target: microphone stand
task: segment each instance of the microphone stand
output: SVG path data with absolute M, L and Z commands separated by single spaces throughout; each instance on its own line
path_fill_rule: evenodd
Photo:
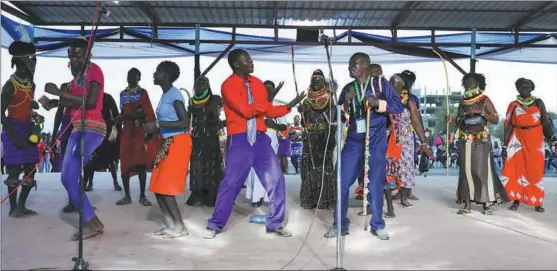
M 81 164 L 79 185 L 80 190 L 78 212 L 79 216 L 78 245 L 78 256 L 71 259 L 74 263 L 73 271 L 88 271 L 89 264 L 83 257 L 83 225 L 82 221 L 83 217 L 83 206 L 84 184 L 84 169 L 86 162 L 84 159 L 85 145 L 85 117 L 87 88 L 86 84 L 86 76 L 87 68 L 89 65 L 91 57 L 91 52 L 100 21 L 103 15 L 108 14 L 105 7 L 101 5 L 96 22 L 94 31 L 90 38 L 90 42 L 84 63 L 82 69 L 78 75 L 77 82 L 77 86 L 83 87 L 81 102 L 81 124 L 80 147 L 80 160 Z
M 336 123 L 337 127 L 336 134 L 336 139 L 337 157 L 336 166 L 337 198 L 336 207 L 337 211 L 336 216 L 337 226 L 336 224 L 337 235 L 336 239 L 337 243 L 336 250 L 336 266 L 330 270 L 347 270 L 342 267 L 342 250 L 341 221 L 341 162 L 342 142 L 342 138 L 343 132 L 341 118 L 341 105 L 338 105 L 337 88 L 332 84 L 334 94 L 333 96 L 333 100 L 336 106 L 336 115 L 337 119 Z M 332 48 L 332 41 L 326 35 L 322 35 L 321 37 L 324 44 L 327 56 L 327 60 L 329 69 L 329 74 L 331 82 L 335 84 L 329 49 L 329 44 Z

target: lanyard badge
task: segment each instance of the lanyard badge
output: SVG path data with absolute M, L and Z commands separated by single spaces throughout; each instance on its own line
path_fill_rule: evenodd
M 367 90 L 371 77 L 368 77 L 365 82 L 365 85 L 363 85 L 363 89 L 359 89 L 361 85 L 357 84 L 357 80 L 355 80 L 353 84 L 354 86 L 356 97 L 355 97 L 358 101 L 360 105 L 359 109 L 358 110 L 358 116 L 362 116 L 362 105 L 361 107 L 363 97 L 365 94 L 365 93 Z M 352 104 L 353 106 L 353 110 L 355 117 L 356 115 L 356 110 L 355 101 L 354 99 Z

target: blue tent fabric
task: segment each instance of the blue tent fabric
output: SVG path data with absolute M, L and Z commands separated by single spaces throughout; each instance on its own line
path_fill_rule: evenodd
M 195 55 L 195 45 L 187 43 L 151 43 L 152 29 L 148 27 L 124 27 L 123 39 L 143 39 L 145 43 L 129 42 L 96 42 L 91 55 L 97 59 L 137 59 L 190 57 Z M 362 52 L 369 54 L 373 62 L 386 64 L 391 63 L 428 62 L 438 61 L 437 57 L 432 51 L 432 46 L 393 47 L 387 45 L 393 38 L 384 36 L 352 31 L 352 42 L 372 41 L 385 43 L 385 46 L 374 47 L 370 46 L 332 46 L 331 57 L 332 63 L 344 63 L 353 53 Z M 476 58 L 505 61 L 532 63 L 550 63 L 557 64 L 557 50 L 553 48 L 504 48 L 484 47 L 476 50 Z M 33 37 L 65 38 L 80 37 L 81 30 L 68 30 L 22 25 L 5 16 L 1 16 L 2 30 L 2 47 L 7 48 L 13 41 L 21 38 L 22 27 Z M 237 44 L 232 49 L 242 48 L 249 51 L 254 60 L 280 62 L 291 62 L 291 46 L 279 45 L 254 45 Z M 199 53 L 204 56 L 217 57 L 229 45 L 205 43 L 202 40 L 232 40 L 232 33 L 221 31 L 201 28 L 200 33 L 201 43 Z M 324 46 L 314 46 L 296 45 L 294 49 L 296 63 L 326 63 L 326 52 Z M 68 42 L 59 41 L 41 41 L 36 43 L 40 57 L 66 58 Z M 158 39 L 195 39 L 195 28 L 179 28 L 166 27 L 157 29 Z M 500 44 L 514 44 L 514 37 L 513 33 L 476 33 L 477 43 Z M 557 34 L 521 33 L 518 38 L 520 43 L 557 44 Z M 468 43 L 471 39 L 471 33 L 435 35 L 436 42 Z M 470 47 L 442 47 L 438 48 L 453 59 L 470 58 Z M 120 38 L 120 28 L 98 29 L 97 37 L 116 39 Z M 431 36 L 414 36 L 412 37 L 399 37 L 398 42 L 415 43 L 431 43 Z M 275 38 L 241 34 L 236 34 L 236 40 L 271 41 Z M 336 36 L 336 40 L 346 42 L 348 38 L 348 31 Z M 90 30 L 86 28 L 85 37 L 89 38 Z M 294 41 L 291 39 L 279 38 L 280 41 Z

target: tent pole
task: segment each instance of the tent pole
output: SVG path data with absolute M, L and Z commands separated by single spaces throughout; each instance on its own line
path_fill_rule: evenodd
M 470 71 L 471 73 L 475 73 L 476 69 L 476 28 L 472 28 L 471 35 L 471 46 Z
M 194 59 L 195 63 L 194 70 L 194 80 L 195 80 L 199 77 L 201 73 L 200 68 L 200 24 L 196 24 L 195 27 L 195 54 Z

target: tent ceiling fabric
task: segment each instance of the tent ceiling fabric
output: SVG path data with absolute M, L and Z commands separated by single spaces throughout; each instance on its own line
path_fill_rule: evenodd
M 318 26 L 342 28 L 409 29 L 467 30 L 474 28 L 491 31 L 516 29 L 555 32 L 557 28 L 557 5 L 555 1 L 117 1 L 104 1 L 112 15 L 104 21 L 110 25 L 145 25 L 174 26 L 200 23 L 205 27 L 232 26 L 255 27 L 292 26 L 298 21 L 316 21 Z M 34 25 L 72 25 L 91 24 L 90 15 L 96 6 L 94 1 L 16 1 L 12 3 L 29 16 Z
M 93 57 L 97 59 L 132 59 L 194 57 L 195 46 L 188 43 L 166 44 L 149 42 L 151 35 L 152 29 L 145 27 L 123 27 L 122 39 L 142 39 L 146 42 L 97 42 L 93 48 Z M 352 54 L 359 52 L 364 52 L 370 55 L 374 62 L 386 64 L 439 61 L 432 51 L 432 46 L 420 47 L 399 48 L 387 47 L 381 48 L 370 46 L 333 46 L 331 62 L 345 64 Z M 490 47 L 482 47 L 476 50 L 477 59 L 486 59 L 517 62 L 557 64 L 557 55 L 555 48 L 509 48 L 505 49 Z M 40 37 L 63 38 L 74 38 L 80 36 L 80 30 L 65 30 L 27 25 L 22 25 L 2 15 L 2 47 L 7 48 L 14 40 L 18 40 L 21 36 L 20 28 L 25 28 L 35 39 Z M 242 45 L 238 44 L 232 48 L 242 48 L 248 50 L 254 60 L 278 62 L 291 62 L 291 46 L 283 45 Z M 323 45 L 317 46 L 295 45 L 295 61 L 301 63 L 326 63 L 326 53 Z M 67 43 L 60 41 L 36 41 L 41 57 L 67 58 Z M 514 35 L 510 33 L 491 33 L 479 32 L 476 36 L 477 43 L 492 44 L 514 44 Z M 518 37 L 519 43 L 548 44 L 557 45 L 557 34 L 521 33 Z M 195 35 L 195 28 L 161 28 L 158 33 L 159 38 L 192 39 Z M 232 40 L 233 33 L 202 28 L 200 34 L 201 40 Z M 216 57 L 229 45 L 223 44 L 200 43 L 200 54 L 204 56 Z M 389 43 L 391 37 L 376 35 L 352 31 L 352 42 L 372 41 Z M 470 41 L 471 33 L 460 34 L 436 35 L 436 42 L 442 43 L 447 42 L 465 43 Z M 470 58 L 470 47 L 444 47 L 439 48 L 454 59 Z M 113 27 L 108 29 L 100 29 L 96 37 L 120 39 L 120 28 Z M 431 39 L 430 35 L 398 38 L 399 42 L 414 43 L 428 43 Z M 250 35 L 236 34 L 236 40 L 273 40 L 273 37 L 265 37 Z M 348 36 L 345 31 L 336 37 L 338 42 L 347 42 Z M 281 37 L 280 41 L 293 41 Z M 85 31 L 87 38 L 90 31 Z

